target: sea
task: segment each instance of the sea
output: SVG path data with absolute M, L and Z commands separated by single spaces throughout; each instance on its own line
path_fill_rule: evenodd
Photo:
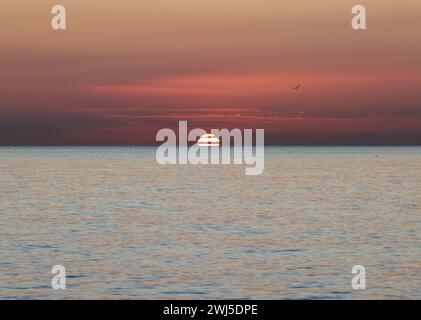
M 266 147 L 264 172 L 255 176 L 245 175 L 244 164 L 223 165 L 157 164 L 155 147 L 0 147 L 0 299 L 309 299 L 421 299 L 421 147 Z M 57 265 L 64 267 L 66 288 L 57 290 L 51 285 L 57 275 L 51 271 Z M 355 278 L 364 276 L 365 287 L 353 287 Z M 354 266 L 363 266 L 364 272 L 353 273 Z

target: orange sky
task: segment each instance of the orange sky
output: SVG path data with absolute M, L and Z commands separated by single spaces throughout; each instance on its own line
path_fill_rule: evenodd
M 4 0 L 0 4 L 0 144 L 154 144 L 156 131 L 164 127 L 176 128 L 179 120 L 189 120 L 189 127 L 216 128 L 265 128 L 267 143 L 275 144 L 421 144 L 421 2 L 417 0 L 388 1 L 308 0 L 283 1 L 275 0 L 179 0 L 175 1 L 161 0 L 63 0 L 59 2 L 67 8 L 67 31 L 53 31 L 50 26 L 52 1 Z M 366 5 L 368 30 L 355 32 L 351 27 L 351 7 L 356 4 Z M 304 85 L 298 92 L 290 89 L 298 83 Z

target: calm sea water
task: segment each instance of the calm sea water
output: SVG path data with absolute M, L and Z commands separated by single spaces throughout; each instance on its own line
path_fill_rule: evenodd
M 1 147 L 0 152 L 0 298 L 97 299 L 199 299 L 222 298 L 260 299 L 307 298 L 359 299 L 376 298 L 421 298 L 421 147 L 266 147 L 264 175 L 246 177 L 242 165 L 223 166 L 157 165 L 155 158 L 155 148 L 93 148 Z M 67 274 L 67 290 L 58 291 L 51 288 L 51 267 L 58 264 L 65 266 Z M 354 291 L 351 286 L 353 265 L 365 265 L 367 273 L 367 290 Z

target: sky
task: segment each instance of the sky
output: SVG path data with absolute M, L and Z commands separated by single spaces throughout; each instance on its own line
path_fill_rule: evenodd
M 396 145 L 421 144 L 421 0 L 297 0 L 291 1 L 269 0 L 70 0 L 51 1 L 43 0 L 2 0 L 0 4 L 0 145 L 156 145 L 156 132 L 163 128 L 177 128 L 179 120 L 187 120 L 190 128 L 216 129 L 227 128 L 265 129 L 265 144 L 294 145 L 367 145 Z M 57 31 L 51 28 L 51 7 L 57 3 L 66 7 L 68 29 Z M 367 30 L 356 31 L 351 28 L 352 6 L 363 4 L 367 10 Z M 300 84 L 300 90 L 291 89 Z

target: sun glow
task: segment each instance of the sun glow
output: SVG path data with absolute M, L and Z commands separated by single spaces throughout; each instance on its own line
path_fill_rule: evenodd
M 220 145 L 220 141 L 218 137 L 212 134 L 206 134 L 201 136 L 197 143 L 198 146 L 205 146 L 212 147 L 216 147 Z

